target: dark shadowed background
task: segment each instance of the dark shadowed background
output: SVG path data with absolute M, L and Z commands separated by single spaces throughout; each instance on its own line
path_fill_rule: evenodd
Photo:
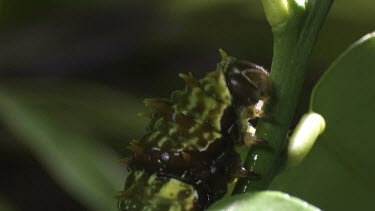
M 43 114 L 42 118 L 53 119 L 53 130 L 64 129 L 96 140 L 93 145 L 97 148 L 111 150 L 110 159 L 124 176 L 125 166 L 114 162 L 124 156 L 126 143 L 133 138 L 139 138 L 144 131 L 145 121 L 137 118 L 136 113 L 143 111 L 142 99 L 148 97 L 168 97 L 172 90 L 183 88 L 183 82 L 178 77 L 178 73 L 192 72 L 195 76 L 200 77 L 214 69 L 219 59 L 218 48 L 224 49 L 229 55 L 248 60 L 270 69 L 272 55 L 272 34 L 263 12 L 261 1 L 257 0 L 165 0 L 153 1 L 139 0 L 135 1 L 121 0 L 67 0 L 63 1 L 39 0 L 0 0 L 0 89 L 9 90 L 8 95 L 22 101 L 23 108 L 32 113 Z M 58 170 L 59 166 L 50 167 L 51 163 L 45 160 L 55 160 L 54 153 L 45 154 L 41 145 L 28 135 L 24 136 L 22 130 L 10 123 L 6 117 L 0 120 L 0 210 L 85 210 L 96 209 L 89 205 L 90 201 L 81 200 L 81 194 L 74 194 L 75 180 L 65 187 L 64 172 Z M 301 102 L 295 120 L 306 110 L 311 89 L 322 73 L 336 57 L 352 43 L 375 28 L 375 4 L 373 0 L 358 0 L 356 1 L 336 1 L 333 6 L 319 37 L 309 65 L 309 72 Z M 122 178 L 117 190 L 120 191 L 126 178 Z M 78 150 L 64 154 L 68 156 L 74 156 Z M 13 111 L 0 108 L 11 116 Z M 115 192 L 112 197 L 115 204 Z

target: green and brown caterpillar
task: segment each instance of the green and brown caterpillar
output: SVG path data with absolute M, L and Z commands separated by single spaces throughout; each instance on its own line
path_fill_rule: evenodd
M 186 89 L 172 92 L 171 99 L 145 99 L 145 105 L 154 111 L 148 116 L 152 119 L 147 128 L 147 134 L 139 140 L 131 142 L 130 148 L 133 154 L 128 160 L 128 169 L 130 173 L 126 181 L 125 187 L 119 199 L 119 210 L 171 210 L 175 211 L 192 210 L 202 210 L 225 195 L 227 191 L 227 184 L 239 177 L 258 177 L 255 173 L 242 168 L 240 156 L 235 150 L 235 146 L 245 145 L 249 146 L 262 142 L 254 136 L 250 122 L 263 116 L 262 106 L 270 97 L 270 82 L 267 71 L 260 66 L 228 56 L 221 50 L 222 60 L 218 63 L 216 71 L 207 74 L 204 78 L 197 80 L 191 75 L 179 74 L 186 83 Z

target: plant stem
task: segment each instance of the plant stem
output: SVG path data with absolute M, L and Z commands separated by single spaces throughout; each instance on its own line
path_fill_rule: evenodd
M 283 151 L 288 143 L 286 137 L 297 105 L 300 97 L 301 91 L 305 76 L 308 59 L 311 53 L 320 29 L 334 0 L 311 0 L 307 1 L 304 7 L 298 4 L 299 0 L 288 0 L 289 15 L 284 22 L 274 25 L 271 23 L 274 36 L 274 54 L 270 76 L 273 86 L 272 98 L 266 109 L 268 117 L 259 121 L 256 133 L 257 137 L 266 140 L 269 144 L 272 150 L 266 148 L 261 146 L 253 146 L 249 151 L 243 167 L 261 175 L 262 179 L 252 181 L 243 178 L 239 180 L 234 190 L 233 194 L 251 191 L 266 189 L 280 169 L 283 164 Z

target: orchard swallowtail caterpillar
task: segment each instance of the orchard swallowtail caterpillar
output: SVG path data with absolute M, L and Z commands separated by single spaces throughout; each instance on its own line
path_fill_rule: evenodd
M 147 133 L 140 140 L 132 141 L 129 147 L 133 153 L 127 162 L 130 174 L 127 178 L 124 190 L 119 197 L 119 210 L 172 210 L 176 211 L 189 210 L 202 210 L 225 195 L 227 191 L 227 184 L 239 177 L 259 177 L 255 173 L 242 168 L 240 156 L 235 150 L 235 146 L 247 147 L 263 142 L 255 137 L 253 128 L 250 122 L 264 116 L 262 108 L 270 97 L 270 81 L 268 72 L 261 67 L 252 63 L 227 56 L 225 52 L 221 51 L 222 59 L 218 64 L 216 70 L 209 73 L 203 78 L 199 80 L 190 75 L 179 74 L 186 83 L 186 89 L 174 91 L 169 99 L 145 99 L 145 105 L 154 111 L 148 115 L 151 120 L 147 128 Z

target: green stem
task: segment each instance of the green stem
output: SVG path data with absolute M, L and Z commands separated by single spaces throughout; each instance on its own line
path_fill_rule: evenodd
M 270 75 L 273 85 L 272 99 L 266 109 L 269 118 L 266 118 L 259 121 L 256 133 L 257 137 L 261 138 L 267 141 L 273 150 L 260 146 L 253 146 L 249 151 L 245 162 L 244 167 L 261 175 L 262 179 L 254 181 L 250 181 L 246 179 L 240 179 L 237 184 L 233 193 L 239 193 L 266 189 L 282 166 L 282 152 L 287 144 L 288 140 L 286 138 L 297 104 L 299 100 L 306 71 L 306 66 L 310 55 L 321 27 L 334 0 L 308 0 L 304 6 L 296 3 L 302 0 L 288 0 L 288 17 L 281 22 L 270 22 L 274 36 L 274 53 Z M 262 0 L 264 4 L 275 1 Z

